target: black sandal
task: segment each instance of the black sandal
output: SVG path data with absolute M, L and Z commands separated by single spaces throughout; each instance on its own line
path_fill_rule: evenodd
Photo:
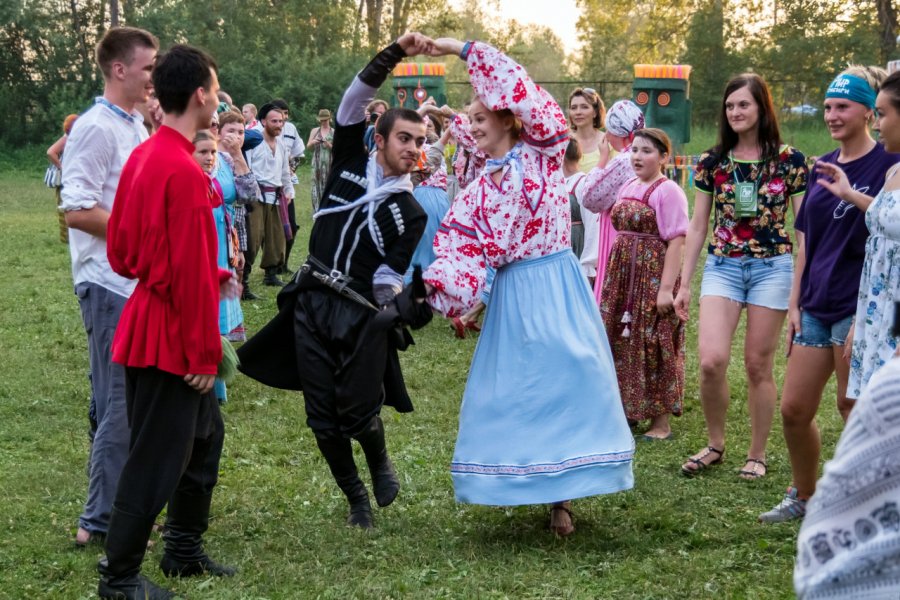
M 720 450 L 712 446 L 708 446 L 699 457 L 693 458 L 692 456 L 681 468 L 682 474 L 688 477 L 692 477 L 700 473 L 709 467 L 723 463 L 724 457 L 724 449 Z M 703 462 L 703 459 L 713 453 L 718 454 L 717 458 L 709 463 Z M 696 469 L 687 468 L 688 463 L 697 465 Z
M 768 464 L 763 460 L 751 458 L 748 457 L 744 463 L 754 463 L 754 466 L 749 470 L 745 469 L 741 469 L 738 473 L 742 479 L 750 481 L 762 478 L 768 473 Z M 756 465 L 760 465 L 766 470 L 762 473 L 759 473 Z

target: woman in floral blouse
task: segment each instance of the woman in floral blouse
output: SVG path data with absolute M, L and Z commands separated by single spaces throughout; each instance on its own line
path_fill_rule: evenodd
M 718 144 L 701 156 L 695 175 L 696 196 L 694 212 L 687 236 L 681 288 L 676 299 L 676 308 L 686 314 L 691 301 L 691 282 L 708 229 L 711 211 L 715 210 L 714 227 L 702 280 L 699 323 L 700 395 L 708 432 L 708 446 L 688 459 L 681 469 L 689 477 L 723 460 L 725 449 L 725 422 L 729 398 L 727 371 L 733 337 L 744 306 L 747 310 L 744 355 L 751 426 L 751 445 L 739 476 L 752 480 L 766 475 L 766 445 L 772 422 L 777 394 L 773 374 L 773 362 L 787 310 L 793 274 L 792 243 L 785 222 L 788 209 L 797 210 L 807 182 L 808 170 L 803 154 L 782 142 L 770 92 L 764 80 L 754 73 L 734 77 L 726 86 L 721 109 Z
M 436 55 L 456 54 L 466 61 L 476 99 L 469 107 L 470 132 L 478 147 L 489 157 L 485 169 L 454 200 L 437 233 L 434 245 L 436 260 L 425 273 L 431 308 L 449 317 L 465 313 L 482 297 L 488 265 L 496 270 L 482 332 L 475 351 L 461 407 L 458 436 L 450 469 L 459 502 L 492 505 L 551 504 L 550 529 L 562 537 L 575 531 L 568 500 L 629 489 L 633 486 L 632 462 L 634 443 L 625 419 L 608 341 L 592 294 L 569 245 L 570 207 L 561 166 L 568 138 L 568 126 L 559 104 L 529 78 L 523 67 L 489 45 L 440 38 L 434 41 Z M 603 393 L 584 394 L 586 384 Z

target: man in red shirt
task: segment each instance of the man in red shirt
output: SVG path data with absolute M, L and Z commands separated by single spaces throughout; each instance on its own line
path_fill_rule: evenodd
M 126 304 L 112 344 L 113 361 L 126 366 L 126 399 L 131 430 L 131 446 L 114 501 L 106 544 L 107 557 L 100 562 L 100 598 L 169 598 L 173 595 L 141 576 L 140 567 L 154 520 L 168 501 L 164 554 L 160 566 L 166 576 L 231 575 L 235 570 L 215 563 L 204 553 L 201 537 L 207 528 L 211 497 L 216 481 L 225 431 L 218 404 L 211 392 L 223 350 L 218 329 L 219 294 L 236 295 L 238 287 L 230 272 L 217 269 L 217 237 L 211 208 L 214 197 L 207 177 L 192 158 L 194 134 L 207 127 L 218 104 L 217 66 L 209 56 L 191 46 L 177 45 L 158 58 L 153 73 L 154 89 L 164 112 L 163 125 L 155 135 L 134 150 L 123 169 L 108 229 L 108 259 L 114 271 L 139 283 Z

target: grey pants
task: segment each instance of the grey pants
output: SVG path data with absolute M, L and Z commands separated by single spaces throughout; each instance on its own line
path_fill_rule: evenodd
M 111 359 L 111 346 L 116 327 L 127 299 L 98 285 L 91 283 L 80 283 L 75 287 L 88 340 L 92 399 L 96 414 L 97 427 L 88 464 L 88 491 L 84 511 L 79 520 L 79 526 L 93 533 L 106 533 L 120 475 L 129 451 L 130 432 L 128 424 L 125 394 L 125 371 L 122 365 L 114 364 Z

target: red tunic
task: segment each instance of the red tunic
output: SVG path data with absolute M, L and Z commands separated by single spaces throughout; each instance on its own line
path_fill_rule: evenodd
M 208 178 L 192 158 L 193 144 L 174 129 L 163 126 L 156 134 L 135 149 L 123 168 L 107 233 L 107 251 L 110 264 L 119 275 L 138 280 L 136 289 L 125 305 L 112 344 L 112 361 L 131 367 L 154 367 L 176 375 L 197 374 L 215 374 L 222 355 L 221 341 L 218 328 L 219 288 L 220 275 L 217 265 L 217 235 L 211 209 L 215 201 Z

